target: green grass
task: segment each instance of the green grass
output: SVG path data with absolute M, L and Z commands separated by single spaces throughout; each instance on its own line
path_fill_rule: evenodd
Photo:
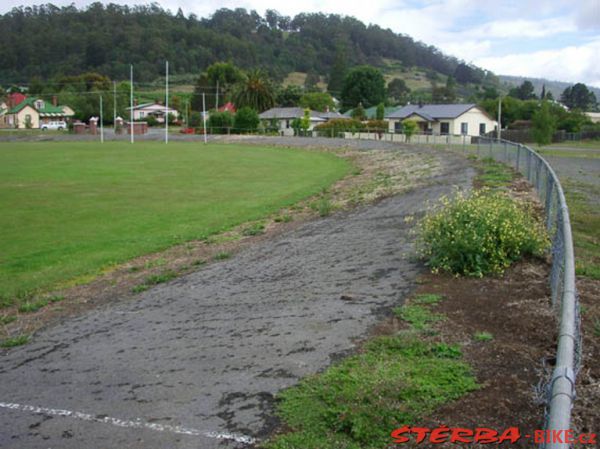
M 19 306 L 18 311 L 21 313 L 31 313 L 35 312 L 48 305 L 49 301 L 46 299 L 41 299 L 34 301 L 30 302 L 28 301 L 23 303 Z
M 332 366 L 322 373 L 305 378 L 299 385 L 284 391 L 279 397 L 278 412 L 289 431 L 266 442 L 262 447 L 270 449 L 381 449 L 390 445 L 390 431 L 405 425 L 415 425 L 438 407 L 478 388 L 477 384 L 469 366 L 461 361 L 462 353 L 457 345 L 428 341 L 422 337 L 428 333 L 418 324 L 424 321 L 420 319 L 410 325 L 410 329 L 391 336 L 383 336 L 372 339 L 365 344 L 360 353 Z M 428 307 L 442 300 L 441 295 L 427 294 L 418 296 L 411 301 L 411 305 L 401 307 L 398 311 L 419 307 L 419 316 L 442 319 L 442 315 L 433 315 Z M 412 305 L 416 301 L 420 301 L 421 305 Z
M 117 142 L 102 144 L 94 142 L 0 143 L 0 230 L 0 307 L 22 302 L 19 298 L 53 288 L 88 281 L 110 266 L 193 239 L 203 239 L 245 222 L 259 220 L 314 194 L 351 171 L 351 164 L 330 154 L 287 149 L 232 145 L 188 143 L 129 143 Z
M 438 294 L 420 294 L 411 300 L 411 303 L 416 304 L 426 305 L 435 304 L 439 303 L 443 298 L 443 296 Z
M 243 229 L 242 234 L 242 235 L 247 236 L 254 236 L 263 234 L 265 230 L 265 225 L 262 223 L 255 223 Z
M 172 271 L 166 271 L 166 272 L 150 276 L 145 279 L 145 284 L 150 285 L 157 285 L 163 283 L 165 283 L 175 278 L 176 277 L 176 273 Z
M 0 316 L 0 325 L 5 325 L 9 324 L 17 319 L 17 317 L 13 315 L 4 315 Z
M 489 341 L 493 340 L 494 336 L 491 333 L 483 331 L 484 332 L 478 332 L 473 335 L 474 340 L 482 342 Z
M 227 252 L 220 252 L 216 254 L 213 259 L 217 261 L 230 259 L 229 258 L 231 257 L 231 254 Z
M 27 335 L 21 335 L 19 336 L 6 339 L 1 342 L 0 343 L 0 347 L 5 348 L 10 348 L 22 345 L 28 343 L 30 337 Z
M 428 307 L 416 304 L 415 305 L 411 304 L 395 308 L 394 312 L 399 318 L 408 323 L 415 329 L 420 330 L 426 330 L 430 324 L 443 319 L 443 315 L 433 313 Z
M 600 187 L 568 180 L 562 182 L 565 192 L 570 214 L 576 258 L 576 275 L 586 277 L 600 281 L 600 207 L 590 199 L 600 195 Z
M 505 164 L 498 162 L 490 158 L 484 158 L 478 162 L 477 166 L 481 169 L 481 173 L 477 176 L 477 180 L 482 183 L 483 186 L 491 188 L 499 188 L 509 186 L 514 177 L 513 170 Z

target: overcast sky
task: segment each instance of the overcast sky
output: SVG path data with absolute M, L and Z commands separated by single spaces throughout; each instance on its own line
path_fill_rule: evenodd
M 353 16 L 366 23 L 373 23 L 438 47 L 445 52 L 499 74 L 538 77 L 570 82 L 581 82 L 600 87 L 600 0 L 348 0 L 344 2 L 337 0 L 305 0 L 297 2 L 284 2 L 272 0 L 204 0 L 162 0 L 159 5 L 176 12 L 179 7 L 187 14 L 193 13 L 201 17 L 207 17 L 217 9 L 242 7 L 255 10 L 264 16 L 265 9 L 274 9 L 285 15 L 292 16 L 301 12 L 319 12 L 343 14 Z M 0 0 L 0 13 L 5 13 L 15 6 L 24 4 L 22 0 Z M 61 6 L 75 3 L 78 7 L 90 4 L 91 0 L 53 0 L 54 5 Z M 112 3 L 129 4 L 150 2 L 133 0 L 113 0 Z

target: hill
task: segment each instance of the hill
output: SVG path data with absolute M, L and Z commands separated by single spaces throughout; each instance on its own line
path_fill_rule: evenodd
M 517 76 L 498 75 L 498 77 L 501 83 L 505 85 L 509 88 L 521 85 L 525 80 L 529 80 L 533 85 L 535 89 L 535 92 L 538 96 L 545 84 L 546 91 L 552 92 L 553 97 L 559 100 L 561 95 L 566 88 L 570 87 L 576 83 L 571 83 L 551 80 L 540 78 L 532 78 Z M 595 93 L 597 98 L 600 98 L 600 88 L 587 85 L 588 89 Z
M 219 9 L 209 18 L 199 18 L 193 15 L 186 16 L 180 9 L 175 15 L 155 4 L 133 7 L 95 3 L 84 9 L 77 9 L 74 5 L 59 8 L 51 4 L 31 7 L 20 7 L 0 16 L 0 83 L 28 83 L 34 76 L 45 79 L 91 71 L 102 73 L 114 79 L 128 79 L 130 62 L 135 64 L 137 81 L 151 81 L 162 75 L 165 60 L 169 60 L 175 74 L 197 74 L 216 61 L 231 61 L 243 68 L 264 67 L 275 80 L 282 81 L 291 72 L 311 73 L 321 76 L 325 82 L 336 61 L 348 67 L 363 64 L 385 67 L 389 60 L 396 61 L 400 68 L 418 67 L 445 76 L 452 75 L 460 82 L 480 83 L 485 77 L 485 71 L 444 54 L 436 48 L 375 25 L 367 25 L 352 17 L 320 14 L 300 14 L 292 18 L 269 10 L 264 17 L 254 11 Z

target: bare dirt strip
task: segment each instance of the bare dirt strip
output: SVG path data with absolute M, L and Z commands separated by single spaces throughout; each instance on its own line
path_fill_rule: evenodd
M 115 298 L 36 333 L 31 344 L 4 353 L 0 369 L 0 448 L 197 448 L 246 447 L 272 430 L 273 395 L 311 373 L 315 373 L 353 349 L 390 308 L 402 304 L 422 269 L 411 257 L 412 237 L 404 216 L 421 216 L 430 201 L 457 188 L 470 188 L 473 173 L 466 160 L 457 155 L 420 148 L 407 148 L 370 142 L 354 142 L 355 150 L 391 152 L 398 158 L 429 158 L 438 168 L 422 171 L 418 189 L 407 189 L 380 202 L 300 224 L 294 229 L 246 247 L 230 259 L 209 265 L 133 297 Z M 287 145 L 300 146 L 304 140 L 284 140 Z M 319 141 L 310 141 L 310 146 L 319 146 Z

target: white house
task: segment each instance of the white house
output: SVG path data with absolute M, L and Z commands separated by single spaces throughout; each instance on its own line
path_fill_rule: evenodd
M 284 107 L 282 108 L 272 108 L 259 114 L 259 118 L 264 122 L 276 121 L 278 129 L 282 135 L 294 136 L 294 131 L 292 127 L 292 122 L 296 119 L 303 119 L 305 108 L 295 107 Z M 312 131 L 316 125 L 327 121 L 334 118 L 344 118 L 339 112 L 320 112 L 310 110 L 310 124 L 308 130 Z
M 171 107 L 167 108 L 163 105 L 156 103 L 144 103 L 146 104 L 135 105 L 133 108 L 133 121 L 144 121 L 148 119 L 148 117 L 152 116 L 160 123 L 164 123 L 165 114 L 167 113 L 172 115 L 175 119 L 179 119 L 179 112 Z M 131 110 L 130 106 L 127 110 Z
M 406 105 L 384 116 L 389 123 L 389 131 L 393 133 L 402 133 L 402 120 L 415 120 L 419 127 L 419 132 L 424 134 L 447 135 L 458 135 L 477 136 L 485 134 L 497 128 L 497 122 L 484 110 L 475 104 L 431 104 L 427 105 Z

